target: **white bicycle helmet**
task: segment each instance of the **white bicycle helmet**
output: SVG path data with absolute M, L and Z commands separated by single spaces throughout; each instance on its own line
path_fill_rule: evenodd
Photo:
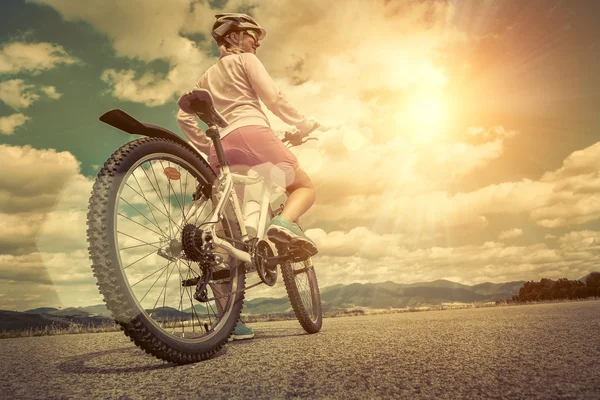
M 245 14 L 235 13 L 222 13 L 214 15 L 217 19 L 214 24 L 211 34 L 219 46 L 224 43 L 226 35 L 231 32 L 236 31 L 253 30 L 257 32 L 259 36 L 258 39 L 261 40 L 266 36 L 266 30 L 259 25 L 253 18 Z

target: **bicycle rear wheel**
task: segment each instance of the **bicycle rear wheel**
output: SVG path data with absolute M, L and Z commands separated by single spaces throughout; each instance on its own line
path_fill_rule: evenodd
M 242 308 L 245 277 L 242 264 L 225 253 L 214 253 L 222 262 L 207 267 L 191 256 L 197 248 L 189 248 L 191 242 L 183 240 L 184 228 L 191 224 L 193 229 L 207 222 L 214 210 L 215 202 L 206 196 L 208 191 L 198 189 L 210 187 L 215 179 L 214 173 L 199 156 L 183 146 L 166 139 L 144 138 L 127 143 L 113 153 L 99 173 L 93 188 L 88 211 L 88 236 L 90 256 L 100 291 L 115 319 L 136 345 L 160 359 L 179 364 L 195 362 L 215 355 L 225 343 L 233 330 Z M 241 235 L 237 222 L 228 207 L 223 218 L 216 226 L 217 235 L 225 239 L 239 240 Z M 216 277 L 206 286 L 202 303 L 195 299 L 196 282 L 205 276 Z M 194 198 L 201 199 L 195 203 L 200 206 L 192 213 Z
M 320 331 L 322 324 L 322 308 L 319 287 L 313 263 L 311 258 L 301 262 L 287 262 L 281 265 L 281 270 L 286 290 L 296 317 L 306 332 L 311 333 L 316 333 Z

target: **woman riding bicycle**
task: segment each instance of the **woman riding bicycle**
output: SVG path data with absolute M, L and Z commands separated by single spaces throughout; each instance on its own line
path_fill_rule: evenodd
M 221 52 L 219 61 L 207 70 L 197 82 L 196 87 L 208 90 L 213 98 L 215 108 L 225 117 L 229 124 L 221 133 L 222 144 L 229 164 L 250 167 L 270 162 L 284 172 L 287 199 L 282 213 L 271 221 L 266 234 L 273 242 L 283 242 L 295 247 L 302 247 L 310 257 L 318 252 L 313 241 L 304 234 L 295 221 L 314 204 L 315 192 L 311 179 L 299 165 L 297 159 L 272 131 L 267 117 L 261 108 L 259 98 L 268 109 L 285 122 L 296 127 L 302 135 L 306 135 L 320 126 L 315 120 L 304 116 L 289 104 L 255 54 L 267 32 L 252 18 L 244 14 L 227 13 L 215 15 L 217 19 L 213 26 L 212 34 Z M 180 110 L 177 117 L 178 124 L 186 136 L 196 144 L 209 158 L 209 162 L 216 171 L 217 159 L 214 150 L 210 148 L 210 141 L 197 125 L 196 116 Z
M 301 135 L 306 135 L 320 126 L 315 120 L 304 116 L 289 104 L 255 54 L 267 32 L 252 18 L 246 14 L 226 13 L 217 15 L 211 34 L 220 48 L 220 59 L 202 75 L 195 87 L 205 89 L 211 93 L 215 107 L 230 124 L 221 131 L 221 141 L 228 162 L 233 166 L 247 168 L 270 163 L 283 172 L 287 197 L 282 213 L 271 220 L 267 230 L 267 237 L 274 242 L 284 243 L 293 248 L 302 248 L 309 258 L 318 252 L 315 243 L 304 234 L 296 222 L 315 202 L 315 192 L 311 179 L 299 165 L 298 160 L 272 131 L 267 117 L 259 104 L 260 99 L 271 112 L 288 124 L 296 127 Z M 216 170 L 218 164 L 216 154 L 204 132 L 197 125 L 196 116 L 180 110 L 177 116 L 177 122 L 184 134 L 208 157 L 210 165 Z

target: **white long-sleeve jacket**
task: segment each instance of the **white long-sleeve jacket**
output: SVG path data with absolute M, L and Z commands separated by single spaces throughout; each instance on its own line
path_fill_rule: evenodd
M 269 122 L 259 103 L 259 98 L 271 112 L 288 124 L 295 126 L 302 133 L 310 132 L 314 128 L 316 123 L 314 119 L 303 116 L 286 100 L 258 58 L 253 53 L 243 53 L 230 55 L 223 57 L 214 65 L 207 70 L 198 81 L 195 87 L 208 90 L 212 95 L 214 102 L 214 107 L 225 117 L 229 125 L 221 131 L 221 139 L 234 129 L 244 126 L 257 125 L 270 127 Z M 180 110 L 177 116 L 178 124 L 185 135 L 203 152 L 208 154 L 210 146 L 210 141 L 198 126 L 195 115 L 186 113 Z

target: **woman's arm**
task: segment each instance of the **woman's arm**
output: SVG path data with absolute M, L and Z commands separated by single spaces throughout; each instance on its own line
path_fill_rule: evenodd
M 318 125 L 314 119 L 306 117 L 298 112 L 287 100 L 283 95 L 258 58 L 253 53 L 243 53 L 242 58 L 250 84 L 252 88 L 270 111 L 285 122 L 296 127 L 302 133 L 308 133 L 315 129 Z
M 177 115 L 177 122 L 180 128 L 186 137 L 191 140 L 194 145 L 202 152 L 208 156 L 211 142 L 207 137 L 204 131 L 203 131 L 198 127 L 197 120 L 195 115 L 186 113 L 180 109 Z

